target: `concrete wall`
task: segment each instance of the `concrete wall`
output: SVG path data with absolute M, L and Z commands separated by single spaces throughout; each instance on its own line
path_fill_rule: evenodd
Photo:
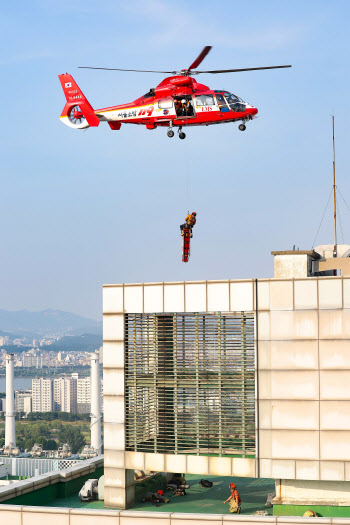
M 270 516 L 266 517 L 258 516 L 230 515 L 190 514 L 159 512 L 118 511 L 108 510 L 56 508 L 48 507 L 40 507 L 0 505 L 0 518 L 4 524 L 11 523 L 11 525 L 46 525 L 53 522 L 57 525 L 93 525 L 97 524 L 102 525 L 202 525 L 230 525 L 256 524 L 265 525 L 305 525 L 310 523 L 310 518 L 294 517 L 276 517 Z M 350 518 L 312 518 L 312 524 L 317 525 L 350 525 Z
M 274 278 L 287 278 L 292 276 L 295 278 L 302 278 L 310 276 L 312 266 L 311 265 L 310 256 L 305 253 L 296 254 L 295 252 L 290 255 L 274 255 Z
M 259 442 L 260 476 L 288 479 L 350 481 L 350 279 L 321 277 L 298 280 L 279 280 L 259 281 L 258 290 L 259 418 Z

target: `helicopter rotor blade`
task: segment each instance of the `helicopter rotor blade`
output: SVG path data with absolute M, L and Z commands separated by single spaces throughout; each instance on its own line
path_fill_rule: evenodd
M 293 67 L 290 65 L 283 65 L 279 66 L 272 66 L 264 67 L 250 68 L 232 69 L 220 70 L 200 71 L 196 71 L 191 74 L 197 74 L 205 73 L 216 74 L 221 73 L 240 72 L 251 71 L 264 70 L 273 69 L 286 68 Z
M 126 69 L 114 68 L 95 67 L 83 66 L 79 66 L 78 68 L 92 69 L 101 70 L 118 71 L 137 72 L 149 72 L 153 73 L 172 74 L 176 75 L 174 74 L 180 73 L 176 71 L 165 71 L 145 70 Z
M 192 69 L 196 69 L 208 54 L 212 47 L 213 46 L 205 46 L 202 51 L 196 59 L 190 66 L 187 71 L 189 71 Z

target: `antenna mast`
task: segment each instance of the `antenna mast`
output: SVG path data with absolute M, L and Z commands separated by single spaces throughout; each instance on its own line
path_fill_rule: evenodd
M 337 240 L 336 221 L 336 195 L 335 174 L 335 150 L 334 129 L 334 115 L 332 115 L 333 138 L 333 183 L 334 203 L 334 240 L 333 257 L 337 257 Z

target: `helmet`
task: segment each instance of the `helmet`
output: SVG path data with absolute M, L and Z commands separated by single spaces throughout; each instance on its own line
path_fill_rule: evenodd
M 237 486 L 233 483 L 230 483 L 229 485 L 229 489 L 234 490 L 236 487 Z
M 187 102 L 186 99 L 182 99 L 181 102 L 182 104 L 183 102 L 183 104 Z
M 198 214 L 196 212 L 192 212 L 192 215 L 196 216 Z
M 164 493 L 162 490 L 158 490 L 156 494 L 162 496 Z
M 315 512 L 312 510 L 307 510 L 303 515 L 303 517 L 315 517 L 317 516 Z

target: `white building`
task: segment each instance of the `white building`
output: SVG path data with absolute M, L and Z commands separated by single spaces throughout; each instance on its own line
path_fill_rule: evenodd
M 17 390 L 16 392 L 15 390 L 15 412 L 23 412 L 27 414 L 28 413 L 32 412 L 32 391 L 30 390 L 25 391 L 21 390 Z
M 70 377 L 63 377 L 54 379 L 54 410 L 58 411 L 76 413 L 77 411 L 77 379 Z
M 25 367 L 34 367 L 38 369 L 43 367 L 43 358 L 41 355 L 37 356 L 27 353 L 29 354 L 24 354 L 22 360 L 22 366 Z
M 91 409 L 91 381 L 90 377 L 80 378 L 77 381 L 77 409 L 78 413 L 90 413 Z M 103 381 L 101 379 L 100 384 L 101 408 L 103 411 Z
M 32 379 L 32 412 L 47 412 L 54 411 L 53 383 L 53 379 L 41 378 L 37 379 Z
M 90 377 L 86 377 L 84 378 L 79 378 L 77 381 L 77 407 L 78 413 L 90 413 L 91 397 L 91 384 Z

